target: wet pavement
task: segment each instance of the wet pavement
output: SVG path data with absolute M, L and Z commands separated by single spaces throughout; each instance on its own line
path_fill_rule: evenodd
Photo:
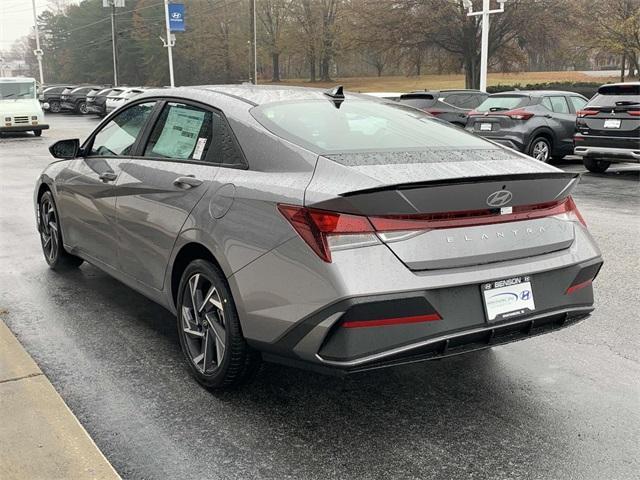
M 183 364 L 172 315 L 86 263 L 77 271 L 58 275 L 48 269 L 41 254 L 32 205 L 32 188 L 39 173 L 50 160 L 46 147 L 56 139 L 85 136 L 98 122 L 90 118 L 48 115 L 52 127 L 39 139 L 26 134 L 0 138 L 0 315 L 35 360 L 122 477 L 154 479 L 174 478 L 367 479 L 626 479 L 637 478 L 640 467 L 640 320 L 640 165 L 615 164 L 605 175 L 585 174 L 574 196 L 605 256 L 605 266 L 595 283 L 597 310 L 591 318 L 574 327 L 556 333 L 478 353 L 339 379 L 268 364 L 253 384 L 231 393 L 211 394 L 194 383 Z M 559 165 L 564 170 L 586 172 L 575 159 Z

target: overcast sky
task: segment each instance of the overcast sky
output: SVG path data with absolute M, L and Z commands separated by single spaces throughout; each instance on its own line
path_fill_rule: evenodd
M 21 37 L 30 33 L 33 28 L 33 21 L 32 0 L 0 0 L 0 50 L 6 50 L 10 48 L 14 41 Z M 38 14 L 47 9 L 50 4 L 50 0 L 36 0 L 36 10 Z M 78 3 L 80 0 L 71 0 L 71 3 Z

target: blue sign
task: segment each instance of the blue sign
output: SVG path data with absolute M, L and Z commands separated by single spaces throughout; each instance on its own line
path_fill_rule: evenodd
M 184 8 L 184 4 L 178 3 L 168 3 L 169 24 L 171 32 L 185 32 Z

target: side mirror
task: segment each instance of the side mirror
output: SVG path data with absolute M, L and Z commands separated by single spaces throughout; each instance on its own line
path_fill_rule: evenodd
M 54 158 L 63 159 L 72 159 L 77 157 L 80 152 L 80 143 L 79 139 L 68 139 L 62 140 L 56 142 L 49 147 L 49 151 Z

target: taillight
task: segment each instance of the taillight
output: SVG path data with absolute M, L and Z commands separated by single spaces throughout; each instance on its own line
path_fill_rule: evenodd
M 628 110 L 627 113 L 632 116 L 640 116 L 640 110 Z
M 445 113 L 444 111 L 436 109 L 430 108 L 425 108 L 424 111 L 431 114 L 432 115 L 439 115 Z
M 278 204 L 278 209 L 300 236 L 320 258 L 327 262 L 331 262 L 331 250 L 337 250 L 379 244 L 378 235 L 385 241 L 399 240 L 409 235 L 418 234 L 429 230 L 467 227 L 527 220 L 548 217 L 555 217 L 563 220 L 579 222 L 586 227 L 586 223 L 570 196 L 563 200 L 530 205 L 512 207 L 509 213 L 498 213 L 494 210 L 487 209 L 424 214 L 377 216 L 369 217 L 283 204 Z
M 278 208 L 300 236 L 314 251 L 320 258 L 327 262 L 331 262 L 331 249 L 336 249 L 375 244 L 379 242 L 374 230 L 367 217 L 307 208 L 299 206 L 280 204 Z
M 576 115 L 580 118 L 583 118 L 587 116 L 597 115 L 599 112 L 599 110 L 584 109 L 586 110 L 581 110 L 577 111 Z
M 517 109 L 515 110 L 507 111 L 501 114 L 508 116 L 513 119 L 520 120 L 527 120 L 534 116 L 534 114 L 525 110 L 521 109 Z

